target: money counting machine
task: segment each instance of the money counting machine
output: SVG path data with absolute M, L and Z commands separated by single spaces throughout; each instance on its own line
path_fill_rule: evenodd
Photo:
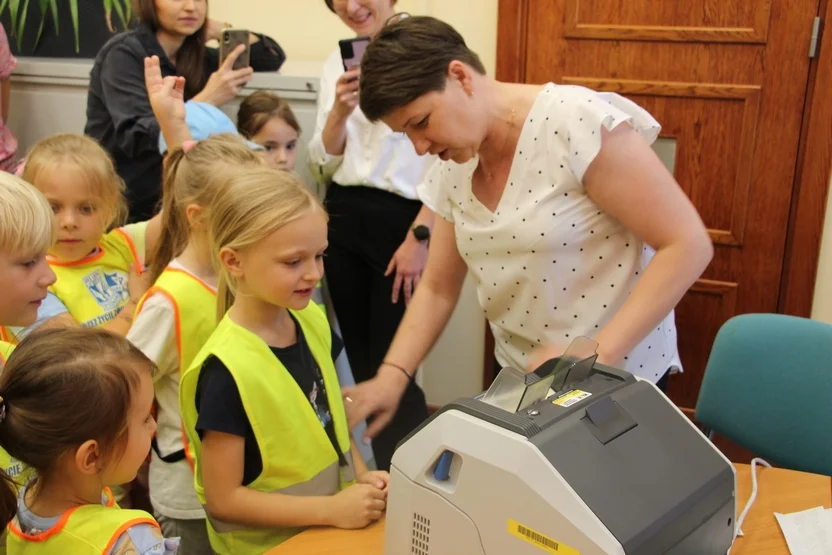
M 652 383 L 635 378 L 629 373 L 595 363 L 594 344 L 582 338 L 583 344 L 573 343 L 565 355 L 528 374 L 504 367 L 489 390 L 475 398 L 458 400 L 442 408 L 400 443 L 393 457 L 386 524 L 385 555 L 659 555 L 724 555 L 733 542 L 735 521 L 735 472 L 733 466 Z M 579 353 L 591 348 L 590 357 Z

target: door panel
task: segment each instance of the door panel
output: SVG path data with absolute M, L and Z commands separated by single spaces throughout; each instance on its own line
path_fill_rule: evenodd
M 699 210 L 716 248 L 713 262 L 676 309 L 680 349 L 686 372 L 670 380 L 670 396 L 682 407 L 694 407 L 710 350 L 719 327 L 730 317 L 743 312 L 776 312 L 802 115 L 809 72 L 808 47 L 812 22 L 819 8 L 817 0 L 581 0 L 500 0 L 500 32 L 498 40 L 498 78 L 523 82 L 577 84 L 597 90 L 621 93 L 651 112 L 663 126 L 662 136 L 676 141 L 674 176 Z

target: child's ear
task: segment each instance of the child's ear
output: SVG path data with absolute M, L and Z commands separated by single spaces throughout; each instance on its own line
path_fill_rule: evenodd
M 101 465 L 101 455 L 98 443 L 94 440 L 88 440 L 81 445 L 75 452 L 75 464 L 77 469 L 85 475 L 93 475 L 97 474 L 102 470 Z
M 198 229 L 202 227 L 202 216 L 203 208 L 196 204 L 189 204 L 185 210 L 186 217 L 188 221 L 189 227 L 193 228 Z
M 219 250 L 219 258 L 224 267 L 225 267 L 231 276 L 239 279 L 244 276 L 243 264 L 239 254 L 233 249 L 226 247 Z

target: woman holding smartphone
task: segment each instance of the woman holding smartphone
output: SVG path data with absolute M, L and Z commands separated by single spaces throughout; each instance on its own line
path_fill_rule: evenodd
M 434 219 L 433 213 L 418 200 L 417 187 L 436 158 L 432 156 L 419 156 L 405 134 L 393 133 L 386 124 L 369 122 L 359 108 L 359 69 L 346 70 L 340 47 L 336 46 L 324 67 L 319 97 L 316 129 L 309 147 L 309 165 L 312 173 L 320 183 L 329 185 L 325 204 L 330 214 L 327 256 L 324 261 L 329 290 L 340 325 L 349 361 L 357 382 L 363 382 L 375 377 L 427 260 L 428 242 Z M 420 388 L 411 381 L 389 426 L 373 440 L 373 448 L 377 469 L 388 470 L 396 444 L 427 417 L 425 397 Z M 328 7 L 359 37 L 373 37 L 394 14 L 395 0 L 325 0 Z M 359 54 L 361 46 L 355 45 L 354 52 Z
M 85 133 L 99 141 L 113 157 L 119 174 L 126 182 L 130 221 L 145 221 L 153 215 L 161 193 L 162 158 L 158 150 L 159 126 L 154 117 L 148 100 L 144 79 L 144 58 L 159 56 L 163 76 L 179 75 L 186 78 L 185 98 L 201 101 L 220 107 L 232 100 L 249 80 L 253 71 L 277 71 L 285 60 L 285 54 L 277 43 L 267 36 L 250 33 L 249 67 L 233 69 L 234 62 L 245 49 L 242 45 L 220 64 L 218 49 L 205 47 L 208 40 L 220 40 L 223 30 L 231 26 L 207 18 L 207 0 L 135 0 L 138 23 L 133 29 L 116 36 L 103 46 L 96 59 L 90 78 Z

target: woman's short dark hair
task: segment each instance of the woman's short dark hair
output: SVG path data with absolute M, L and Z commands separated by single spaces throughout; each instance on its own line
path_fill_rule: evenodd
M 325 3 L 331 12 L 336 13 L 333 4 L 333 0 L 324 0 L 325 2 Z
M 202 26 L 193 34 L 186 37 L 176 56 L 176 66 L 177 74 L 185 78 L 185 98 L 191 98 L 203 89 L 207 81 L 205 69 L 205 57 L 206 27 L 208 16 L 206 9 L 206 19 Z M 148 26 L 154 33 L 158 31 L 160 27 L 154 0 L 133 0 L 133 10 L 138 20 Z
M 462 36 L 450 25 L 432 17 L 415 16 L 406 18 L 383 28 L 367 48 L 361 63 L 360 90 L 360 109 L 370 121 L 376 121 L 427 93 L 444 90 L 449 63 L 455 60 L 463 62 L 484 76 L 485 69 L 477 54 L 468 48 Z

